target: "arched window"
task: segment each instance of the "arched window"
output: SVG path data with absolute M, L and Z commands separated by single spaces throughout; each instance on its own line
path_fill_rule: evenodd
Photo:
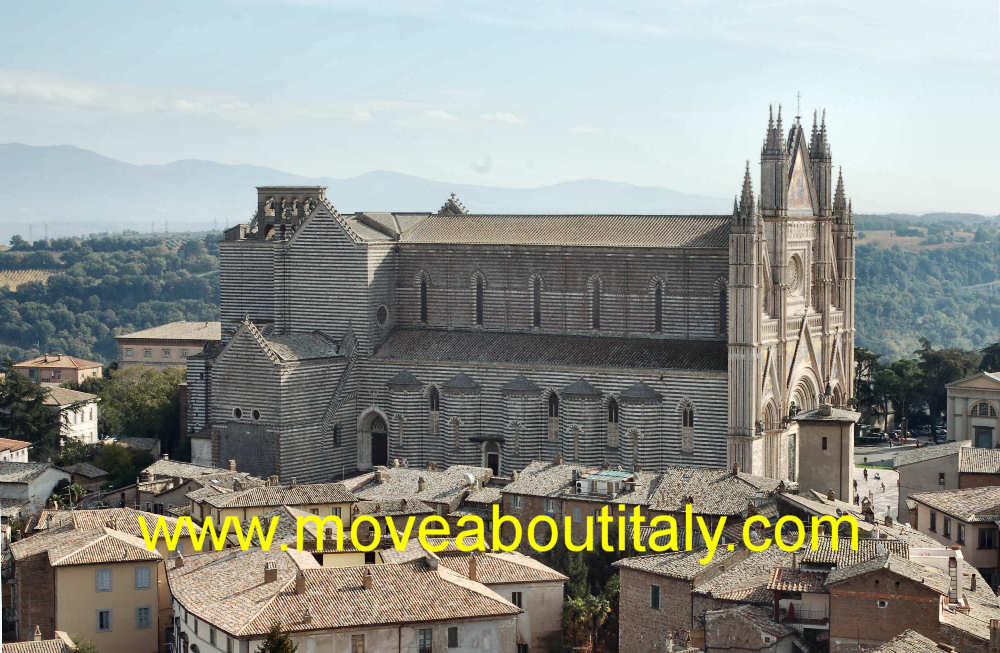
M 536 276 L 533 281 L 533 298 L 533 327 L 540 327 L 542 322 L 542 283 L 541 278 Z
M 607 446 L 617 448 L 619 444 L 619 406 L 616 400 L 612 398 L 608 400 L 607 421 Z
M 475 325 L 483 325 L 484 319 L 484 297 L 485 293 L 484 288 L 484 281 L 481 276 L 477 276 L 475 282 Z
M 997 417 L 997 410 L 987 401 L 982 401 L 973 405 L 973 406 L 969 414 L 974 417 Z
M 685 453 L 693 453 L 694 411 L 693 405 L 690 402 L 685 400 L 681 406 L 681 423 L 680 427 L 681 447 L 681 451 Z
M 600 329 L 601 325 L 601 283 L 600 279 L 594 279 L 591 292 L 591 325 L 593 329 Z
M 655 286 L 654 295 L 654 332 L 659 333 L 663 330 L 662 316 L 663 306 L 663 287 L 661 282 L 657 281 Z
M 690 403 L 686 403 L 682 411 L 682 427 L 693 428 L 694 426 L 694 408 Z
M 720 281 L 718 288 L 718 333 L 724 335 L 728 334 L 728 293 L 727 288 L 724 282 Z
M 429 419 L 429 427 L 431 435 L 439 435 L 439 429 L 440 396 L 437 387 L 431 386 L 428 399 Z
M 548 402 L 548 436 L 550 441 L 558 441 L 558 435 L 559 401 L 557 394 L 553 393 L 549 395 Z
M 427 280 L 425 276 L 421 276 L 420 283 L 420 321 L 424 323 L 428 322 L 428 295 Z

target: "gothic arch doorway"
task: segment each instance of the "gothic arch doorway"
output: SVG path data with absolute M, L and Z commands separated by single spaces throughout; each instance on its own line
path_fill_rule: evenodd
M 370 446 L 371 458 L 371 465 L 376 466 L 380 465 L 385 466 L 388 464 L 388 428 L 385 418 L 377 412 L 371 412 L 363 422 L 362 431 Z
M 500 448 L 497 442 L 493 441 L 486 441 L 483 446 L 483 466 L 490 468 L 494 476 L 500 475 L 501 459 L 501 455 Z

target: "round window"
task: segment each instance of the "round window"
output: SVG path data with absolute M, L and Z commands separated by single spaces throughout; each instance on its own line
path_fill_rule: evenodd
M 260 420 L 261 416 L 261 414 L 259 410 L 254 409 L 252 412 L 252 416 L 255 421 Z
M 241 419 L 242 417 L 242 410 L 238 407 L 233 409 L 233 417 L 237 419 Z
M 384 326 L 387 321 L 388 317 L 388 311 L 387 306 L 383 305 L 379 306 L 376 312 L 376 320 L 379 326 Z

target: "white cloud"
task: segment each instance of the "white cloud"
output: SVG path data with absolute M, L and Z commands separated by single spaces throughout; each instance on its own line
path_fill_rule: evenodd
M 449 121 L 453 121 L 459 119 L 455 115 L 447 111 L 440 109 L 429 109 L 424 112 L 425 117 L 433 119 Z
M 491 113 L 484 114 L 480 117 L 484 120 L 514 125 L 521 125 L 525 122 L 515 114 L 508 112 L 493 112 Z

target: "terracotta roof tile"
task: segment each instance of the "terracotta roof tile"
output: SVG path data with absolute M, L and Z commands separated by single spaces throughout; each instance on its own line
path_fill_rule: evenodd
M 7 438 L 0 438 L 0 451 L 16 451 L 31 446 L 30 442 Z
M 910 499 L 952 516 L 960 520 L 971 523 L 982 522 L 991 522 L 1000 519 L 1000 487 L 993 486 L 947 490 L 910 494 Z
M 16 368 L 42 367 L 45 368 L 65 368 L 88 369 L 98 367 L 102 367 L 102 363 L 87 360 L 68 355 L 54 354 L 48 354 L 15 364 Z
M 934 641 L 911 629 L 907 629 L 890 640 L 874 648 L 869 649 L 869 653 L 926 653 L 930 651 L 941 651 Z
M 960 450 L 959 463 L 959 473 L 966 473 L 995 474 L 1000 474 L 1000 449 L 996 449 L 972 447 L 965 447 Z
M 783 567 L 777 567 L 772 570 L 770 579 L 766 587 L 770 590 L 793 592 L 825 592 L 824 584 L 828 572 L 808 571 Z
M 117 339 L 189 340 L 196 341 L 221 339 L 221 322 L 177 321 L 141 330 L 116 336 Z
M 568 577 L 530 557 L 516 552 L 485 552 L 476 554 L 440 555 L 440 564 L 465 576 L 470 576 L 470 566 L 474 555 L 476 560 L 476 581 L 487 585 L 544 582 L 565 582 Z
M 268 486 L 262 485 L 243 490 L 217 493 L 203 498 L 205 502 L 217 508 L 237 508 L 308 505 L 314 504 L 353 503 L 357 498 L 341 483 L 319 483 L 315 484 L 283 485 Z

